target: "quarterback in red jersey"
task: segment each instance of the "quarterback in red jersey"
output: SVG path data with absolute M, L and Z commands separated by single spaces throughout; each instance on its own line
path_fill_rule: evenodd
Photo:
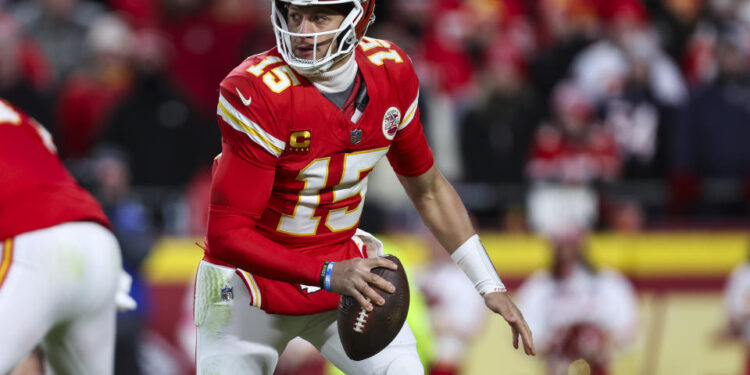
M 109 229 L 109 223 L 97 202 L 77 184 L 58 158 L 50 134 L 33 119 L 0 98 L 0 333 L 0 373 L 7 373 L 39 344 L 49 365 L 58 373 L 85 374 L 109 374 L 113 372 L 116 297 L 120 288 L 121 262 L 119 245 Z
M 369 174 L 381 157 L 386 156 L 426 224 L 470 278 L 490 309 L 502 315 L 512 327 L 516 347 L 521 336 L 526 354 L 534 353 L 530 332 L 522 316 L 507 294 L 470 222 L 465 208 L 455 191 L 434 166 L 431 151 L 424 136 L 417 106 L 419 83 L 409 57 L 391 42 L 363 37 L 373 18 L 374 0 L 276 0 L 272 2 L 272 16 L 278 47 L 246 59 L 221 82 L 217 116 L 223 137 L 223 149 L 214 166 L 206 252 L 198 270 L 196 284 L 195 323 L 198 329 L 197 373 L 233 373 L 240 371 L 270 374 L 288 341 L 300 335 L 344 372 L 362 374 L 409 374 L 424 373 L 416 352 L 416 342 L 407 324 L 387 349 L 363 361 L 351 361 L 343 351 L 336 329 L 336 307 L 340 295 L 351 295 L 370 311 L 373 303 L 382 304 L 381 293 L 393 291 L 393 285 L 370 272 L 373 267 L 397 267 L 382 257 L 382 244 L 371 235 L 358 229 Z

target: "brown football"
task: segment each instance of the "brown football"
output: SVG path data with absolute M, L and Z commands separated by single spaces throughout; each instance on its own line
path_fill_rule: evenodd
M 402 265 L 398 258 L 392 255 L 384 256 L 399 265 L 396 271 L 380 267 L 372 269 L 371 271 L 389 281 L 395 286 L 395 292 L 391 294 L 376 288 L 386 301 L 381 307 L 373 303 L 373 311 L 367 312 L 352 296 L 341 296 L 338 308 L 338 331 L 344 350 L 352 360 L 363 360 L 376 354 L 386 347 L 395 337 L 401 329 L 407 317 L 410 296 L 407 278 Z

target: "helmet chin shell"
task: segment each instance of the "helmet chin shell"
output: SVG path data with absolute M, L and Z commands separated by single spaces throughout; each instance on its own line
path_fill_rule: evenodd
M 352 52 L 364 35 L 368 27 L 374 20 L 374 0 L 272 0 L 271 22 L 273 24 L 278 50 L 284 59 L 292 68 L 305 75 L 317 75 L 330 69 L 332 65 L 346 57 Z M 346 16 L 339 27 L 333 30 L 322 32 L 301 34 L 290 31 L 287 24 L 285 5 L 309 6 L 316 5 L 335 5 L 337 4 L 351 4 L 352 8 Z M 312 37 L 314 42 L 313 47 L 314 54 L 312 59 L 303 59 L 296 56 L 292 48 L 291 37 Z M 319 40 L 333 36 L 334 42 L 330 44 L 325 54 L 318 56 L 318 46 Z

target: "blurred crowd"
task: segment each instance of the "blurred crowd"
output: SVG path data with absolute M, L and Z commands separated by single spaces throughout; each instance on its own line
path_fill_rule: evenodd
M 377 2 L 377 20 L 368 34 L 396 42 L 412 56 L 422 83 L 421 107 L 428 137 L 442 171 L 475 199 L 466 199 L 482 227 L 550 231 L 549 214 L 564 212 L 594 228 L 624 228 L 706 222 L 721 225 L 735 219 L 747 222 L 750 197 L 750 149 L 743 143 L 750 138 L 750 81 L 748 73 L 750 42 L 750 3 L 738 0 L 383 0 Z M 142 205 L 158 233 L 202 234 L 210 162 L 221 146 L 214 118 L 218 83 L 243 58 L 276 45 L 269 22 L 269 0 L 1 0 L 0 5 L 0 94 L 44 123 L 55 136 L 61 154 L 79 178 L 92 190 L 125 190 Z M 104 155 L 120 164 L 124 176 L 115 182 L 96 172 L 97 159 Z
M 532 278 L 523 290 L 525 304 L 540 299 L 552 304 L 560 302 L 544 297 L 551 287 L 569 288 L 571 298 L 611 307 L 608 295 L 587 296 L 579 291 L 607 282 L 622 289 L 622 302 L 631 310 L 632 293 L 618 275 L 592 270 L 581 255 L 581 234 L 596 228 L 630 232 L 648 228 L 747 225 L 750 221 L 750 117 L 750 0 L 377 0 L 377 20 L 367 35 L 394 41 L 411 55 L 421 81 L 421 115 L 439 167 L 455 184 L 481 228 L 539 232 L 552 240 L 556 268 Z M 220 150 L 220 136 L 214 118 L 220 80 L 246 57 L 276 46 L 270 22 L 270 0 L 0 0 L 0 96 L 35 117 L 53 133 L 61 156 L 79 180 L 100 199 L 123 246 L 125 267 L 136 275 L 134 292 L 142 293 L 137 271 L 159 234 L 203 236 L 212 159 Z M 541 311 L 535 317 L 548 324 L 544 344 L 554 360 L 567 357 L 565 340 L 599 342 L 602 335 L 624 336 L 623 327 L 632 330 L 634 316 L 623 316 L 611 333 L 592 330 L 592 321 L 576 320 L 581 311 L 571 311 L 565 335 Z M 372 188 L 362 226 L 371 232 L 385 232 L 415 222 L 414 216 L 393 211 L 407 207 Z M 118 357 L 121 373 L 139 373 L 126 365 L 137 363 L 133 349 L 144 315 L 144 307 L 119 321 L 119 337 Z M 450 331 L 445 342 L 447 367 L 460 354 L 450 345 L 472 335 Z

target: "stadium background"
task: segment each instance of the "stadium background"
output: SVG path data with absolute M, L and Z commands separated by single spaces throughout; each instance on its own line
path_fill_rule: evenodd
M 536 188 L 550 182 L 571 182 L 593 194 L 595 207 L 586 217 L 591 230 L 586 252 L 595 266 L 613 266 L 628 276 L 638 291 L 640 315 L 636 342 L 615 362 L 615 374 L 735 374 L 743 372 L 745 350 L 740 341 L 726 339 L 722 289 L 731 270 L 747 260 L 750 192 L 750 111 L 748 70 L 750 4 L 737 0 L 379 0 L 376 8 L 377 20 L 367 35 L 394 41 L 411 55 L 420 76 L 423 120 L 437 162 L 467 204 L 502 277 L 513 290 L 534 270 L 551 266 L 546 217 L 558 214 L 535 211 L 530 202 Z M 0 0 L 0 95 L 37 118 L 53 132 L 62 157 L 81 182 L 101 200 L 122 243 L 126 265 L 136 277 L 135 294 L 142 306 L 137 312 L 121 316 L 120 336 L 134 343 L 135 352 L 117 358 L 137 358 L 143 373 L 183 373 L 191 369 L 182 328 L 189 323 L 189 290 L 205 222 L 210 163 L 220 146 L 214 118 L 218 81 L 243 58 L 274 46 L 268 1 L 257 0 Z M 385 165 L 372 177 L 362 227 L 384 236 L 389 246 L 418 270 L 426 262 L 434 246 Z M 468 373 L 543 374 L 543 363 L 511 350 L 509 334 L 500 319 L 492 317 L 470 349 L 463 369 Z M 581 131 L 597 141 L 575 149 L 549 147 L 570 131 Z M 583 130 L 564 127 L 569 117 L 583 123 Z M 122 374 L 137 371 L 120 363 Z

